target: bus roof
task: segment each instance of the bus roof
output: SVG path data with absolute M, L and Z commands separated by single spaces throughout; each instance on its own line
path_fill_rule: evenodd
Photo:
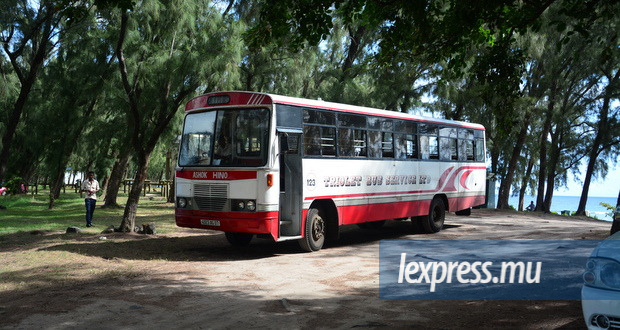
M 410 119 L 425 122 L 454 125 L 470 128 L 485 130 L 484 126 L 473 123 L 428 117 L 408 114 L 399 112 L 366 107 L 316 100 L 285 96 L 273 94 L 241 91 L 231 91 L 227 92 L 218 92 L 206 94 L 196 97 L 189 101 L 186 106 L 185 111 L 201 110 L 216 107 L 220 108 L 240 105 L 249 106 L 280 104 L 329 110 L 369 115 L 375 115 L 400 119 Z

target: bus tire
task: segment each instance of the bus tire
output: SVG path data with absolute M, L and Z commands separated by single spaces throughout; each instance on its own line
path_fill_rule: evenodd
M 311 252 L 320 250 L 322 248 L 325 241 L 325 233 L 326 223 L 318 208 L 310 208 L 307 214 L 305 225 L 304 237 L 299 240 L 299 245 L 304 251 Z
M 225 232 L 225 235 L 227 240 L 231 245 L 241 247 L 248 246 L 253 237 L 253 233 L 245 233 L 229 232 Z
M 431 202 L 428 215 L 424 217 L 424 220 L 422 221 L 422 225 L 426 233 L 435 233 L 440 231 L 443 227 L 445 219 L 445 205 L 442 199 L 436 196 Z
M 471 208 L 468 208 L 468 209 L 457 211 L 455 213 L 456 215 L 461 216 L 470 216 L 471 214 Z

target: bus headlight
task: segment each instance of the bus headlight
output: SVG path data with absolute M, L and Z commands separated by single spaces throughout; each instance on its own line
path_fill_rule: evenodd
M 247 201 L 246 205 L 246 209 L 249 211 L 254 211 L 256 210 L 256 206 L 254 201 L 250 200 L 248 201 Z
M 234 199 L 236 200 L 231 200 L 231 207 L 232 211 L 251 212 L 257 211 L 256 210 L 256 204 L 255 200 L 240 200 Z
M 187 204 L 187 199 L 182 197 L 179 197 L 177 200 L 177 206 L 180 208 L 186 208 L 188 203 Z

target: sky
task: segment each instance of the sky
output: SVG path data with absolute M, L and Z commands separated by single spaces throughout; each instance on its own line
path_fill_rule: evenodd
M 590 185 L 588 197 L 617 197 L 620 189 L 620 167 L 618 164 L 614 164 L 615 167 L 610 166 L 610 169 L 605 179 L 593 179 Z M 555 194 L 559 196 L 580 196 L 583 185 L 581 182 L 576 182 L 569 172 L 568 187 L 555 188 Z M 581 181 L 586 171 L 585 165 L 582 165 L 581 173 L 583 173 L 580 179 Z

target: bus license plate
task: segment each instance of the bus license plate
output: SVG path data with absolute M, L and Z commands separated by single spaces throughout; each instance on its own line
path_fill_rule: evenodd
M 202 219 L 200 220 L 202 225 L 213 226 L 220 226 L 220 221 L 218 220 L 210 220 Z

